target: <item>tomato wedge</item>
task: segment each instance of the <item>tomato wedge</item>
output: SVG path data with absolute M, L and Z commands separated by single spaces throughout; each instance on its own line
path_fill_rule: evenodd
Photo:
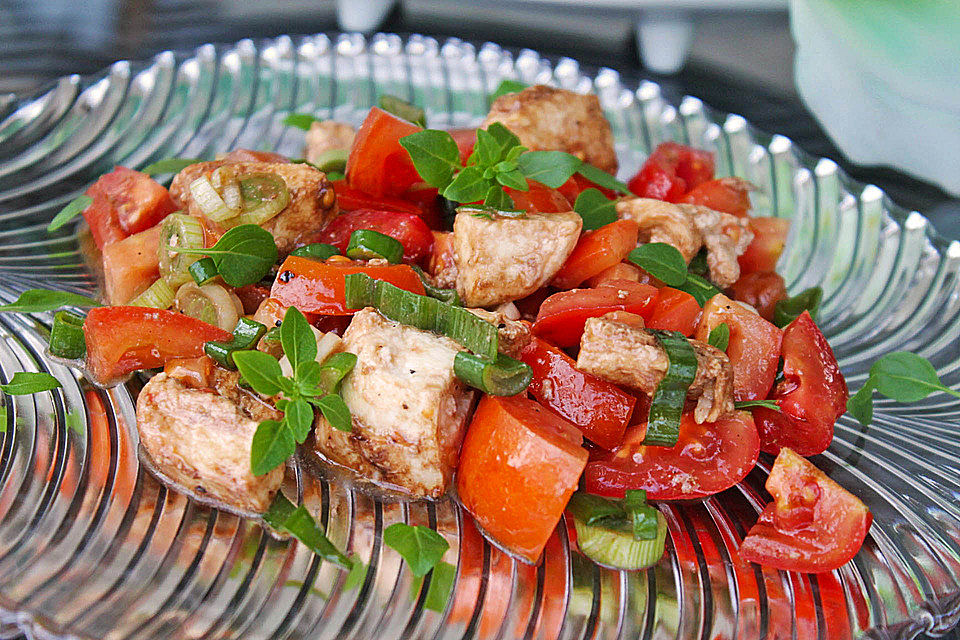
M 629 190 L 638 196 L 677 202 L 690 190 L 714 177 L 715 164 L 712 153 L 672 142 L 664 142 L 659 145 L 645 162 L 641 169 L 628 183 Z
M 620 444 L 637 399 L 622 390 L 616 385 L 577 369 L 575 360 L 558 348 L 541 339 L 534 337 L 521 354 L 520 359 L 531 367 L 533 374 L 528 390 L 538 401 L 578 427 L 583 436 L 605 449 L 610 449 Z
M 573 251 L 554 278 L 552 284 L 559 289 L 569 289 L 579 285 L 589 278 L 622 262 L 636 246 L 639 233 L 639 226 L 634 220 L 618 220 L 593 231 L 589 231 L 582 235 Z
M 785 246 L 790 223 L 787 219 L 768 217 L 755 217 L 749 219 L 749 227 L 754 234 L 754 238 L 743 254 L 738 259 L 742 274 L 757 272 L 776 272 L 776 266 Z
M 422 283 L 417 273 L 408 265 L 369 266 L 364 264 L 349 262 L 323 262 L 293 255 L 287 257 L 280 267 L 270 295 L 283 307 L 296 306 L 301 312 L 328 315 L 352 315 L 355 310 L 346 308 L 344 276 L 353 273 L 364 273 L 376 280 L 383 280 L 401 288 L 421 295 L 425 293 Z
M 758 271 L 742 275 L 730 288 L 729 292 L 735 300 L 744 302 L 754 307 L 763 318 L 772 321 L 777 301 L 788 298 L 784 280 L 778 273 L 767 271 Z
M 434 240 L 432 232 L 420 217 L 414 214 L 366 209 L 359 209 L 338 216 L 331 221 L 318 233 L 312 236 L 311 241 L 331 244 L 338 247 L 342 254 L 346 251 L 351 233 L 359 229 L 369 229 L 385 234 L 399 241 L 404 247 L 403 261 L 418 263 L 430 255 Z
M 499 546 L 530 563 L 535 563 L 539 558 L 577 484 L 587 460 L 587 452 L 580 446 L 582 437 L 574 426 L 532 400 L 521 396 L 501 397 L 485 395 L 477 407 L 462 446 L 457 475 L 457 491 L 462 504 L 474 517 L 481 530 L 493 538 Z
M 410 201 L 395 197 L 383 196 L 372 196 L 348 185 L 345 180 L 337 180 L 332 183 L 337 197 L 337 203 L 341 211 L 350 211 L 366 209 L 399 212 L 417 215 L 421 215 L 422 211 L 418 205 Z
M 554 294 L 543 301 L 533 326 L 534 333 L 552 343 L 562 347 L 572 346 L 579 343 L 587 318 L 601 316 L 612 311 L 622 310 L 638 314 L 648 319 L 657 295 L 657 288 L 629 281 L 612 281 L 594 289 L 575 289 Z
M 640 278 L 640 269 L 632 264 L 625 262 L 621 262 L 601 272 L 587 280 L 588 286 L 593 287 L 603 286 L 605 283 L 617 280 L 628 280 L 638 282 Z
M 203 344 L 208 341 L 225 341 L 233 338 L 230 333 L 212 325 L 174 311 L 153 309 L 142 307 L 115 306 L 94 308 L 90 311 L 83 326 L 87 350 L 86 367 L 98 383 L 107 385 L 134 371 L 162 366 L 169 360 L 175 358 L 191 358 L 203 355 Z
M 461 165 L 465 165 L 469 157 L 472 153 L 476 142 L 477 132 L 476 128 L 466 128 L 464 129 L 451 129 L 448 132 L 456 143 L 460 154 L 460 161 Z
M 753 188 L 752 184 L 738 177 L 724 177 L 699 184 L 688 191 L 684 196 L 680 198 L 678 202 L 705 206 L 714 210 L 723 212 L 742 217 L 747 216 L 751 206 L 749 193 Z
M 154 226 L 168 214 L 176 209 L 167 189 L 145 174 L 117 165 L 113 171 L 100 177 L 85 193 L 94 201 L 82 212 L 97 246 L 101 250 L 107 245 Z
M 807 456 L 819 454 L 827 448 L 832 440 L 835 421 L 846 409 L 848 389 L 833 352 L 825 338 L 808 313 L 806 310 L 784 330 L 782 347 L 783 379 L 774 390 L 772 397 L 781 408 L 781 412 L 761 408 L 755 414 L 763 451 L 774 454 L 786 446 L 799 454 Z
M 347 180 L 350 186 L 372 196 L 399 195 L 421 180 L 407 152 L 399 143 L 400 138 L 421 130 L 418 126 L 391 114 L 377 107 L 373 107 L 358 130 L 347 161 L 346 170 Z
M 708 301 L 703 310 L 703 315 L 695 336 L 698 340 L 707 341 L 711 330 L 725 322 L 729 329 L 729 343 L 726 352 L 730 360 L 734 375 L 734 396 L 737 401 L 765 399 L 773 384 L 779 361 L 783 332 L 776 326 L 722 294 L 718 294 Z
M 584 476 L 586 491 L 599 495 L 622 498 L 626 489 L 644 489 L 651 500 L 667 500 L 701 498 L 725 490 L 743 479 L 755 466 L 759 453 L 759 441 L 754 423 L 749 413 L 738 411 L 722 416 L 717 422 L 697 424 L 691 414 L 684 414 L 681 420 L 679 441 L 673 448 L 641 445 L 646 429 L 645 423 L 628 429 L 623 444 L 612 452 L 595 455 L 587 465 Z
M 693 335 L 696 330 L 702 314 L 702 310 L 699 304 L 691 294 L 669 287 L 663 287 L 659 289 L 659 294 L 647 324 L 648 328 L 678 331 L 689 337 Z
M 151 228 L 105 246 L 102 251 L 102 261 L 104 276 L 104 288 L 107 300 L 112 306 L 125 304 L 148 288 L 159 276 L 159 260 L 158 253 L 160 238 L 160 225 Z
M 556 189 L 569 201 L 571 208 L 575 203 L 578 196 L 584 191 L 590 188 L 598 189 L 606 198 L 614 200 L 618 197 L 617 193 L 609 189 L 600 186 L 589 180 L 578 173 L 575 173 L 562 185 Z
M 860 549 L 872 522 L 872 515 L 863 502 L 828 477 L 811 463 L 787 447 L 780 450 L 765 485 L 774 499 L 761 513 L 757 522 L 749 531 L 740 548 L 740 557 L 745 560 L 787 571 L 814 573 L 831 571 L 840 567 L 852 559 Z
M 505 186 L 504 191 L 512 198 L 515 208 L 532 213 L 554 213 L 572 211 L 572 206 L 560 192 L 533 181 L 529 181 L 529 190 L 521 191 Z

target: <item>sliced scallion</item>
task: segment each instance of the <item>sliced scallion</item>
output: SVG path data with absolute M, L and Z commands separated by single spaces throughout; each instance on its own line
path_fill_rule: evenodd
M 192 282 L 183 285 L 177 290 L 175 298 L 178 310 L 186 315 L 219 327 L 225 330 L 229 330 L 235 326 L 242 310 L 242 306 L 239 310 L 235 294 L 218 284 L 208 284 L 200 286 Z
M 168 309 L 173 303 L 175 299 L 175 293 L 173 289 L 163 278 L 160 278 L 144 291 L 128 303 L 129 306 L 133 306 L 146 307 L 160 309 Z
M 236 369 L 233 359 L 233 354 L 238 351 L 254 348 L 267 331 L 266 327 L 261 323 L 241 317 L 233 330 L 233 337 L 230 342 L 211 341 L 204 344 L 204 352 L 222 366 L 229 369 Z
M 228 220 L 239 215 L 240 211 L 229 207 L 207 177 L 201 176 L 190 184 L 189 189 L 194 202 L 207 219 L 218 222 Z
M 188 272 L 198 286 L 202 286 L 209 283 L 219 275 L 216 264 L 212 258 L 208 257 L 204 257 L 196 261 L 189 267 Z
M 345 275 L 345 299 L 348 308 L 357 309 L 369 306 L 376 308 L 389 319 L 421 329 L 435 332 L 451 338 L 482 358 L 491 362 L 497 359 L 498 351 L 498 336 L 496 326 L 461 307 L 454 306 L 426 296 L 412 293 L 388 283 L 374 279 L 362 272 Z
M 191 277 L 189 270 L 190 266 L 198 260 L 197 256 L 170 250 L 173 249 L 202 249 L 204 245 L 204 233 L 203 226 L 196 217 L 174 212 L 166 217 L 161 226 L 159 248 L 158 246 L 159 271 L 164 280 L 173 287 L 189 282 Z
M 309 164 L 326 173 L 331 172 L 345 172 L 347 160 L 349 153 L 349 149 L 328 149 L 319 154 L 315 160 L 316 161 Z
M 419 275 L 427 296 L 431 297 L 451 305 L 458 306 L 462 306 L 462 303 L 456 290 L 437 287 L 433 284 L 423 269 L 416 265 L 412 265 L 413 268 Z
M 697 360 L 696 353 L 686 337 L 681 332 L 650 330 L 666 353 L 669 361 L 668 370 L 654 392 L 651 402 L 645 436 L 643 444 L 648 445 L 671 447 L 675 446 L 679 437 L 679 426 L 687 392 L 696 375 L 697 369 Z
M 635 539 L 633 525 L 626 522 L 612 522 L 608 519 L 589 524 L 576 515 L 574 504 L 577 496 L 584 494 L 575 493 L 569 505 L 574 514 L 574 523 L 577 534 L 577 544 L 581 552 L 598 564 L 618 569 L 636 570 L 654 566 L 664 554 L 667 525 L 665 517 L 657 510 L 650 507 L 656 523 L 654 539 Z
M 58 357 L 73 359 L 82 358 L 86 351 L 85 339 L 83 329 L 84 317 L 65 311 L 59 311 L 55 316 L 49 339 L 49 349 L 51 354 Z
M 525 363 L 500 353 L 495 362 L 484 360 L 473 354 L 465 352 L 457 352 L 454 361 L 454 373 L 461 381 L 490 395 L 503 396 L 513 396 L 524 391 L 532 380 L 532 369 Z
M 290 255 L 309 258 L 322 261 L 336 255 L 340 255 L 339 249 L 333 245 L 325 243 L 311 243 L 293 250 Z
M 320 381 L 318 386 L 328 394 L 338 393 L 340 384 L 345 376 L 351 372 L 356 364 L 358 358 L 355 354 L 347 352 L 339 352 L 331 356 L 325 360 L 320 368 Z
M 260 225 L 276 216 L 290 203 L 290 194 L 287 185 L 279 175 L 271 173 L 257 172 L 241 176 L 239 180 L 239 187 L 242 198 L 243 212 L 239 215 L 238 224 L 253 224 Z
M 425 111 L 421 108 L 393 95 L 384 94 L 379 97 L 378 106 L 382 109 L 392 114 L 425 128 L 426 122 Z
M 387 260 L 392 264 L 397 264 L 401 262 L 404 254 L 404 247 L 399 241 L 385 234 L 369 229 L 357 229 L 351 234 L 346 252 L 346 256 L 352 259 L 369 259 L 382 258 Z

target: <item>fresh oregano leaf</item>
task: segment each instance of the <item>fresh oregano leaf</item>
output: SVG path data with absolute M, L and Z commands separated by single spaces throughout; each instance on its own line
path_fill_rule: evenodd
M 295 452 L 296 444 L 293 432 L 286 421 L 265 420 L 259 424 L 251 442 L 251 472 L 257 476 L 264 475 L 282 464 Z
M 220 275 L 229 286 L 238 287 L 258 282 L 267 274 L 278 259 L 278 253 L 274 238 L 269 232 L 255 224 L 243 224 L 228 230 L 214 246 L 208 249 L 188 249 L 177 247 L 169 247 L 170 251 L 186 254 L 210 256 L 215 262 Z
M 526 178 L 539 182 L 550 188 L 558 188 L 566 182 L 583 164 L 581 160 L 571 154 L 559 151 L 531 151 L 521 155 L 517 160 L 519 169 Z
M 781 408 L 775 400 L 753 400 L 749 401 L 738 401 L 734 403 L 735 409 L 740 410 L 755 408 L 764 408 L 776 411 L 777 412 L 781 412 Z
M 657 242 L 644 244 L 631 251 L 627 258 L 659 281 L 671 287 L 679 287 L 685 283 L 688 275 L 687 266 L 682 254 L 670 244 Z
M 396 96 L 384 94 L 379 97 L 378 106 L 385 111 L 419 126 L 425 129 L 426 125 L 426 115 L 424 109 Z
M 294 306 L 290 306 L 285 313 L 280 329 L 280 335 L 281 343 L 284 353 L 295 371 L 302 363 L 315 361 L 317 354 L 316 338 L 311 327 L 301 312 Z
M 500 185 L 516 189 L 520 191 L 525 191 L 529 190 L 529 186 L 525 177 L 519 170 L 515 169 L 510 171 L 500 171 L 496 173 L 495 178 Z
M 483 171 L 475 165 L 463 169 L 443 191 L 442 195 L 449 200 L 460 203 L 469 203 L 485 198 L 491 186 L 491 181 L 483 178 Z
M 495 185 L 490 187 L 484 200 L 483 204 L 498 210 L 512 210 L 515 204 L 512 198 L 506 193 L 500 185 Z
M 362 585 L 365 580 L 367 572 L 367 565 L 361 561 L 356 554 L 352 554 L 348 557 L 351 563 L 351 567 L 344 581 L 343 586 L 343 591 L 350 591 Z
M 708 339 L 708 344 L 713 346 L 725 352 L 729 344 L 730 333 L 729 326 L 725 323 L 721 323 L 715 327 L 709 332 Z
M 511 79 L 502 79 L 490 97 L 491 102 L 504 95 L 522 92 L 527 86 L 527 85 L 519 81 Z
M 291 113 L 284 118 L 282 122 L 285 126 L 292 126 L 308 132 L 311 127 L 312 123 L 319 120 L 319 119 L 310 114 L 300 113 Z
M 426 596 L 424 600 L 424 608 L 441 613 L 445 610 L 451 593 L 456 575 L 456 567 L 449 563 L 442 561 L 435 565 L 430 576 L 430 581 Z
M 594 230 L 616 221 L 618 217 L 616 211 L 615 202 L 608 199 L 597 188 L 588 188 L 578 195 L 574 205 L 574 211 L 580 215 L 583 220 L 583 230 Z
M 520 139 L 502 124 L 498 122 L 489 124 L 486 130 L 494 139 L 500 147 L 501 151 L 498 155 L 498 159 L 506 157 L 513 148 L 520 146 Z
M 477 129 L 477 139 L 473 151 L 468 159 L 468 165 L 477 165 L 483 167 L 487 167 L 492 166 L 500 160 L 503 149 L 500 144 L 493 135 L 486 130 L 482 129 Z
M 776 326 L 783 328 L 790 324 L 805 310 L 809 311 L 811 318 L 816 320 L 823 293 L 821 287 L 811 287 L 794 296 L 777 302 L 775 306 L 773 321 Z
M 683 284 L 677 286 L 678 289 L 686 292 L 692 295 L 700 306 L 704 305 L 712 298 L 716 295 L 722 293 L 718 288 L 706 279 L 688 272 L 687 278 Z
M 425 526 L 413 526 L 403 523 L 396 523 L 384 529 L 383 538 L 385 544 L 400 553 L 408 565 L 413 575 L 423 577 L 438 563 L 449 548 L 449 544 L 439 533 Z
M 608 173 L 583 161 L 577 171 L 580 175 L 597 185 L 619 193 L 628 194 L 630 193 L 628 186 Z
M 55 377 L 48 373 L 42 372 L 21 372 L 15 373 L 11 381 L 6 384 L 0 384 L 0 390 L 9 395 L 29 395 L 62 387 L 60 383 Z
M 417 171 L 424 181 L 442 191 L 450 185 L 454 172 L 460 169 L 460 159 L 459 150 L 455 141 L 451 135 L 445 131 L 427 129 L 400 138 L 399 142 L 407 151 Z
M 141 172 L 150 175 L 167 174 L 178 173 L 187 167 L 203 161 L 201 159 L 193 158 L 165 158 L 152 163 L 141 169 Z
M 349 409 L 342 397 L 336 394 L 329 394 L 316 401 L 315 403 L 321 411 L 325 419 L 336 429 L 340 431 L 347 432 L 352 431 L 352 417 Z
M 89 297 L 69 292 L 38 289 L 30 289 L 22 293 L 15 302 L 0 306 L 0 312 L 34 313 L 57 310 L 66 307 L 78 307 L 85 308 L 102 306 L 99 302 Z
M 868 379 L 864 386 L 856 393 L 847 400 L 847 410 L 858 422 L 864 426 L 868 426 L 872 421 L 873 413 L 873 405 L 872 401 L 873 387 L 872 380 Z
M 88 207 L 93 203 L 92 198 L 84 194 L 73 199 L 58 212 L 48 225 L 46 230 L 49 234 L 59 229 L 79 215 Z
M 284 409 L 285 418 L 298 444 L 303 443 L 309 434 L 313 425 L 314 413 L 312 406 L 305 400 L 301 399 L 295 399 L 288 402 Z
M 870 381 L 875 389 L 883 395 L 899 402 L 908 403 L 916 402 L 925 398 L 933 392 L 940 391 L 960 398 L 960 393 L 942 384 L 932 364 L 924 358 L 916 354 L 908 352 L 894 352 L 885 355 L 872 364 L 870 371 Z
M 234 353 L 233 358 L 236 365 L 244 380 L 256 391 L 266 396 L 273 396 L 281 391 L 280 381 L 283 377 L 281 369 L 277 360 L 268 354 L 255 350 L 242 350 Z

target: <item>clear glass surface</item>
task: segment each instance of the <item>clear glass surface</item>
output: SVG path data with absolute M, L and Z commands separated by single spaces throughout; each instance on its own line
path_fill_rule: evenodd
M 343 574 L 294 542 L 277 542 L 249 521 L 198 505 L 158 485 L 138 464 L 134 406 L 137 382 L 103 392 L 43 354 L 51 315 L 0 315 L 0 375 L 8 381 L 16 371 L 51 371 L 63 384 L 62 391 L 6 398 L 7 420 L 0 453 L 0 638 L 23 631 L 36 638 L 609 638 L 909 638 L 947 633 L 960 619 L 960 402 L 941 393 L 911 407 L 878 400 L 874 425 L 864 429 L 846 414 L 838 421 L 834 443 L 814 462 L 867 503 L 876 518 L 866 544 L 853 562 L 821 576 L 792 574 L 743 563 L 736 548 L 768 498 L 763 488 L 769 456 L 738 486 L 701 502 L 659 505 L 671 527 L 665 557 L 651 570 L 632 574 L 598 568 L 571 550 L 565 527 L 559 526 L 539 567 L 521 565 L 483 541 L 466 515 L 452 504 L 382 504 L 334 483 L 303 477 L 303 494 L 335 543 L 370 565 L 360 588 L 345 591 Z M 37 99 L 0 105 L 0 299 L 34 287 L 91 292 L 96 280 L 84 266 L 73 228 L 46 235 L 46 222 L 93 179 L 116 164 L 137 167 L 167 156 L 206 157 L 236 147 L 277 150 L 295 157 L 302 155 L 303 133 L 280 123 L 290 110 L 358 123 L 380 92 L 395 94 L 423 105 L 433 127 L 474 126 L 487 111 L 487 95 L 504 76 L 598 93 L 615 131 L 623 178 L 633 174 L 653 145 L 670 138 L 716 151 L 719 174 L 738 174 L 754 183 L 756 212 L 793 220 L 781 269 L 792 292 L 818 284 L 825 290 L 821 321 L 852 388 L 859 388 L 871 361 L 888 350 L 909 349 L 931 359 L 945 383 L 960 388 L 960 244 L 940 239 L 923 216 L 894 207 L 878 188 L 851 182 L 832 161 L 805 156 L 787 138 L 760 133 L 738 116 L 714 112 L 692 97 L 671 106 L 652 82 L 627 88 L 612 69 L 587 78 L 570 58 L 553 65 L 530 50 L 515 57 L 498 47 L 419 37 L 322 36 L 201 47 L 190 55 L 162 54 L 145 63 L 119 62 L 95 78 L 66 77 Z M 437 528 L 452 545 L 445 558 L 457 570 L 453 595 L 439 612 L 382 538 L 383 528 L 399 520 Z

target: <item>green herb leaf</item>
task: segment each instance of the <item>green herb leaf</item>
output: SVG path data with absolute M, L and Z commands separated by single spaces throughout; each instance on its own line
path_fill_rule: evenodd
M 301 312 L 294 306 L 290 306 L 285 313 L 280 329 L 280 337 L 283 350 L 295 371 L 302 363 L 315 361 L 317 354 L 316 338 L 309 324 Z
M 326 173 L 326 176 L 329 181 L 332 182 L 344 180 L 346 176 L 343 172 L 331 171 Z
M 488 125 L 486 131 L 493 137 L 500 147 L 501 151 L 497 158 L 505 158 L 513 148 L 520 146 L 520 139 L 503 125 L 497 121 Z
M 495 179 L 500 185 L 516 189 L 520 191 L 525 191 L 529 190 L 529 186 L 525 177 L 519 170 L 515 169 L 511 171 L 501 172 L 496 172 Z
M 441 560 L 444 554 L 449 548 L 449 544 L 439 533 L 425 526 L 413 526 L 403 523 L 396 523 L 384 529 L 383 538 L 385 544 L 400 553 L 415 576 L 424 576 Z
M 688 272 L 704 278 L 709 278 L 709 267 L 707 261 L 707 252 L 706 248 L 701 248 L 691 261 L 688 267 Z
M 729 344 L 730 333 L 729 326 L 725 323 L 721 323 L 712 329 L 709 333 L 708 340 L 708 344 L 725 352 Z
M 456 567 L 449 563 L 442 561 L 435 565 L 430 576 L 430 581 L 427 593 L 424 602 L 424 608 L 441 613 L 445 610 L 447 604 L 451 593 L 456 575 Z M 422 578 L 415 578 L 418 582 L 422 582 Z
M 657 242 L 640 245 L 629 253 L 628 259 L 665 284 L 672 287 L 678 287 L 684 284 L 688 278 L 687 265 L 680 251 L 671 245 Z
M 322 395 L 324 393 L 319 387 L 322 376 L 322 369 L 320 363 L 315 360 L 306 362 L 300 364 L 295 372 L 297 393 L 302 396 L 311 397 Z
M 192 158 L 165 158 L 157 161 L 141 169 L 141 172 L 150 175 L 167 174 L 178 173 L 188 166 L 202 162 L 202 159 Z
M 270 270 L 278 258 L 278 251 L 273 237 L 269 232 L 254 224 L 243 224 L 228 230 L 211 249 L 189 249 L 178 247 L 168 247 L 171 252 L 195 255 L 207 255 L 213 258 L 219 273 L 226 283 L 234 288 L 259 282 Z
M 783 411 L 776 400 L 752 400 L 750 401 L 737 401 L 734 403 L 737 410 L 743 410 L 755 408 L 764 408 L 779 412 Z
M 282 464 L 295 452 L 296 444 L 292 431 L 285 421 L 266 420 L 259 424 L 251 442 L 251 472 L 257 476 L 264 475 Z
M 287 517 L 283 524 L 283 528 L 294 536 L 309 549 L 326 560 L 338 565 L 343 568 L 350 569 L 351 565 L 349 559 L 340 552 L 326 536 L 324 532 L 318 525 L 304 505 L 300 505 Z
M 309 434 L 313 424 L 314 414 L 313 408 L 306 400 L 300 399 L 295 399 L 288 402 L 284 409 L 285 419 L 293 433 L 295 439 L 298 444 L 303 443 Z
M 7 433 L 8 412 L 6 406 L 0 406 L 0 433 Z
M 621 193 L 626 194 L 630 193 L 628 186 L 608 173 L 583 161 L 577 172 L 582 176 L 599 186 Z
M 351 563 L 351 567 L 344 581 L 343 586 L 343 591 L 350 591 L 362 585 L 365 580 L 368 568 L 366 564 L 359 560 L 355 553 L 348 556 Z
M 519 81 L 511 79 L 502 79 L 490 97 L 491 102 L 504 95 L 522 92 L 527 86 L 527 85 Z
M 308 132 L 311 127 L 312 123 L 320 120 L 311 114 L 297 113 L 291 113 L 284 118 L 282 122 L 285 126 L 292 126 Z
M 424 109 L 398 97 L 388 94 L 384 94 L 379 97 L 378 106 L 385 111 L 424 128 L 426 127 L 426 118 Z
M 574 205 L 574 211 L 580 215 L 583 220 L 583 230 L 594 230 L 618 220 L 614 201 L 607 199 L 598 189 L 590 188 L 583 191 L 578 195 Z
M 0 390 L 9 395 L 29 395 L 62 387 L 60 383 L 55 377 L 48 373 L 42 372 L 16 372 L 10 382 L 6 384 L 0 384 Z
M 91 197 L 84 194 L 73 199 L 58 212 L 48 225 L 46 229 L 48 233 L 54 232 L 62 227 L 80 214 L 94 202 Z
M 960 392 L 947 387 L 941 383 L 934 367 L 928 360 L 916 354 L 908 352 L 894 352 L 885 355 L 872 364 L 870 371 L 870 383 L 881 394 L 896 401 L 906 403 L 916 402 L 925 398 L 933 392 L 940 391 L 960 398 Z
M 847 410 L 861 425 L 867 426 L 872 422 L 873 412 L 872 396 L 873 392 L 873 381 L 868 379 L 864 386 L 855 394 L 848 399 L 847 404 Z
M 492 166 L 500 160 L 503 150 L 500 143 L 491 133 L 483 129 L 477 129 L 477 139 L 472 152 L 467 161 L 467 165 L 478 165 L 482 167 L 487 167 Z
M 352 432 L 352 417 L 349 409 L 342 397 L 336 394 L 328 394 L 316 402 L 324 417 L 335 429 L 345 432 Z
M 81 295 L 68 292 L 39 289 L 30 289 L 22 293 L 15 302 L 0 306 L 0 312 L 36 313 L 55 310 L 65 307 L 98 307 L 102 305 L 94 299 Z
M 708 301 L 716 295 L 722 293 L 719 289 L 706 279 L 689 272 L 686 281 L 677 288 L 692 295 L 700 306 L 704 306 Z
M 463 169 L 443 191 L 442 195 L 448 199 L 460 203 L 467 203 L 476 201 L 485 197 L 491 186 L 491 181 L 483 178 L 483 171 L 474 165 Z
M 551 188 L 557 188 L 564 184 L 583 164 L 581 160 L 571 154 L 559 151 L 533 151 L 522 154 L 517 160 L 519 169 L 527 178 L 541 183 Z
M 495 185 L 490 187 L 484 200 L 484 205 L 499 210 L 509 210 L 514 208 L 515 204 L 511 197 L 506 193 L 500 185 Z
M 236 351 L 233 355 L 233 359 L 244 380 L 256 391 L 266 396 L 273 396 L 281 391 L 280 381 L 283 377 L 281 369 L 277 360 L 268 354 L 255 350 Z
M 630 518 L 633 531 L 634 540 L 655 540 L 658 532 L 658 524 L 657 509 L 647 504 L 646 490 L 626 490 L 622 505 Z
M 457 145 L 453 138 L 448 132 L 438 130 L 426 129 L 400 138 L 399 142 L 407 151 L 419 175 L 430 185 L 436 187 L 442 191 L 450 185 L 454 172 L 460 169 L 460 157 Z
M 812 319 L 816 320 L 817 313 L 821 302 L 823 293 L 821 287 L 811 287 L 792 297 L 778 301 L 775 306 L 773 321 L 776 326 L 783 328 L 795 320 L 805 310 L 809 311 Z

